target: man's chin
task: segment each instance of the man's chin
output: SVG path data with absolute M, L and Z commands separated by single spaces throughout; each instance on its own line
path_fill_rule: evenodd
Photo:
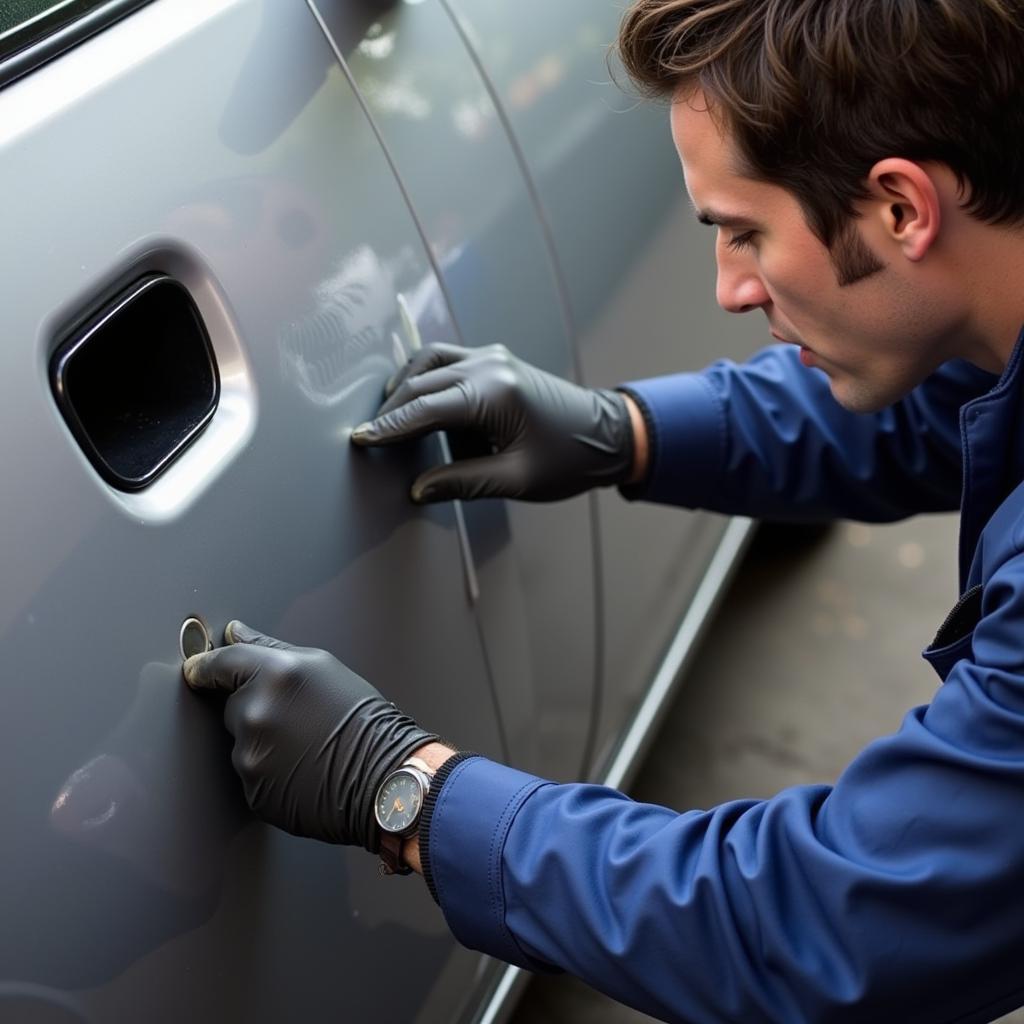
M 830 390 L 837 403 L 849 412 L 860 414 L 872 414 L 889 407 L 905 396 L 906 392 L 877 387 L 865 382 L 853 380 L 847 377 L 836 378 L 829 374 Z

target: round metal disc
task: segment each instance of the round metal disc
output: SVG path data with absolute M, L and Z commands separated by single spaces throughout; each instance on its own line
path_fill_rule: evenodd
M 179 649 L 183 661 L 194 655 L 207 652 L 212 649 L 212 643 L 206 625 L 198 618 L 190 617 L 182 624 L 179 636 Z

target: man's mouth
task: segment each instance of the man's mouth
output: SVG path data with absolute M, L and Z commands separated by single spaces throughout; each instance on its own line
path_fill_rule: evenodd
M 799 357 L 801 362 L 804 366 L 809 367 L 817 365 L 814 353 L 800 342 L 794 341 L 783 336 L 773 329 L 770 329 L 771 336 L 778 341 L 788 344 L 794 345 L 799 348 Z

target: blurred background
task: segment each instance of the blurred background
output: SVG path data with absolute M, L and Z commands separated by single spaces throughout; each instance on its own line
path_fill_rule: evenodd
M 761 527 L 630 791 L 635 798 L 683 810 L 709 807 L 736 797 L 768 797 L 787 786 L 832 781 L 868 741 L 896 730 L 907 709 L 929 701 L 939 680 L 920 655 L 957 599 L 956 554 L 958 516 L 925 516 L 884 527 L 842 522 L 826 529 L 773 525 Z M 643 1024 L 652 1018 L 624 1008 L 568 976 L 537 976 L 531 982 L 513 1020 L 515 1024 Z M 1004 1024 L 1024 1024 L 1024 1009 L 999 1019 Z

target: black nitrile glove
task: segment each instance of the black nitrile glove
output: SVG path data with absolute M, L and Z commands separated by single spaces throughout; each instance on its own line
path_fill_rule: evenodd
M 633 432 L 624 396 L 614 391 L 585 388 L 524 363 L 499 344 L 473 350 L 441 344 L 422 349 L 387 385 L 385 402 L 373 422 L 356 427 L 351 440 L 360 446 L 374 446 L 410 440 L 440 429 L 472 433 L 492 444 L 494 453 L 428 469 L 413 483 L 412 498 L 418 502 L 500 497 L 546 502 L 570 497 L 593 487 L 625 483 L 633 465 Z
M 184 667 L 185 680 L 195 689 L 217 690 L 229 694 L 224 713 L 225 724 L 235 738 L 232 760 L 251 808 L 264 820 L 290 833 L 338 844 L 359 845 L 376 854 L 380 846 L 372 805 L 380 783 L 406 756 L 438 737 L 422 730 L 375 689 L 326 651 L 292 646 L 259 633 L 235 620 L 224 630 L 229 646 L 189 658 Z

